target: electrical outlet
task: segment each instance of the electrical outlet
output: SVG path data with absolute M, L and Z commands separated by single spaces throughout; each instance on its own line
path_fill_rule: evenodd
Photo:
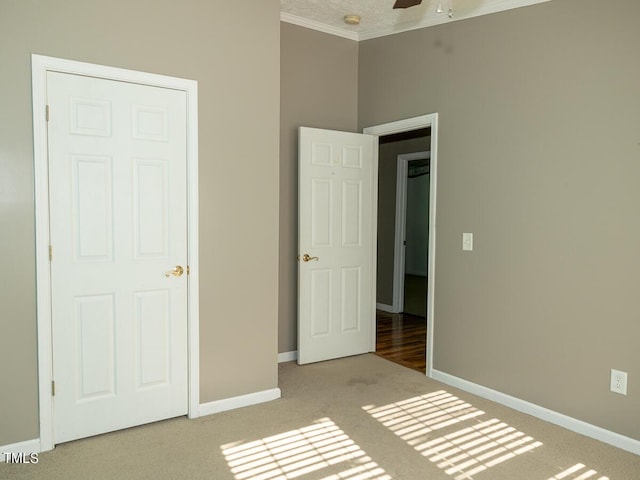
M 610 389 L 611 391 L 619 394 L 626 395 L 627 393 L 627 372 L 622 372 L 611 368 Z

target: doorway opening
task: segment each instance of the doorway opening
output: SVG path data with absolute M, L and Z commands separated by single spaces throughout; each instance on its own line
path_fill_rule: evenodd
M 415 315 L 426 319 L 426 306 L 428 270 L 429 212 L 430 168 L 430 151 L 423 151 L 397 155 L 395 226 L 393 268 L 393 301 L 390 311 Z
M 365 133 L 375 133 L 379 135 L 379 170 L 378 199 L 376 319 L 376 354 L 402 365 L 430 375 L 432 353 L 433 295 L 432 291 L 435 249 L 435 210 L 437 114 L 433 114 L 365 129 Z

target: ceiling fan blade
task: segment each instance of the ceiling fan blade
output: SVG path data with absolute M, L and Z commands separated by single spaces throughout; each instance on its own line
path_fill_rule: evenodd
M 393 7 L 395 9 L 402 8 L 406 8 L 419 5 L 422 3 L 422 0 L 396 0 L 396 1 Z

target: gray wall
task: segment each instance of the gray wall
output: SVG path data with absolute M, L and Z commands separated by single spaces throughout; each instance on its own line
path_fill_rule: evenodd
M 193 79 L 199 81 L 200 183 L 200 344 L 201 403 L 277 387 L 277 301 L 278 254 L 279 8 L 278 0 L 256 0 L 233 2 L 147 0 L 98 2 L 79 0 L 22 1 L 0 0 L 0 51 L 2 105 L 0 115 L 0 262 L 5 272 L 0 293 L 0 446 L 38 438 L 38 421 L 34 235 L 34 193 L 30 55 L 34 53 Z M 251 252 L 258 249 L 262 259 L 257 267 Z M 243 18 L 240 30 L 236 18 Z
M 640 439 L 640 305 L 638 298 L 640 227 L 640 62 L 638 58 L 640 1 L 618 0 L 605 9 L 599 0 L 558 0 L 533 6 L 362 42 L 359 55 L 359 127 L 438 111 L 439 117 L 434 368 L 633 438 Z M 629 388 L 627 397 L 608 392 L 611 367 L 629 372 Z M 474 252 L 461 252 L 461 232 L 474 232 Z
M 281 27 L 281 105 L 280 160 L 280 267 L 279 294 L 279 333 L 278 352 L 287 352 L 297 350 L 297 219 L 297 128 L 303 126 L 356 132 L 357 122 L 358 42 L 330 35 L 282 22 Z
M 426 174 L 416 177 L 408 176 L 406 190 L 406 228 L 405 269 L 405 274 L 412 275 L 427 276 L 428 261 L 429 207 L 430 175 Z

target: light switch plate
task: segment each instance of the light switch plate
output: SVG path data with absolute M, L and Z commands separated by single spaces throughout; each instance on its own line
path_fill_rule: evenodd
M 473 233 L 463 233 L 462 240 L 462 247 L 463 251 L 472 251 L 473 249 Z

